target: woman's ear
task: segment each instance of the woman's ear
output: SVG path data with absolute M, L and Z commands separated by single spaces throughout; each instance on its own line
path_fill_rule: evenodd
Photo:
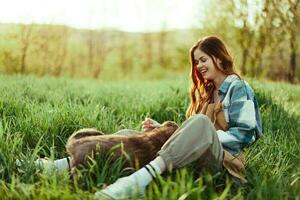
M 221 60 L 217 58 L 216 61 L 217 59 L 217 63 L 219 66 L 223 63 L 222 62 Z
M 217 64 L 217 67 L 221 67 L 222 61 L 220 59 L 213 56 L 212 57 L 213 61 Z

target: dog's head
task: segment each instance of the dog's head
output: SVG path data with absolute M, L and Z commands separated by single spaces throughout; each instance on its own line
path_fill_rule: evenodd
M 165 128 L 168 129 L 175 129 L 175 131 L 178 127 L 178 126 L 175 122 L 171 121 L 167 121 L 165 122 L 160 126 Z
M 163 143 L 177 130 L 178 126 L 175 122 L 171 121 L 166 121 L 160 126 L 150 131 L 149 136 L 149 137 L 153 137 L 155 138 Z

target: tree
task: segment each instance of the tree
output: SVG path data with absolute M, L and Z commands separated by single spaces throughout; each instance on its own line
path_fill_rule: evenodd
M 30 46 L 31 44 L 32 46 L 32 38 L 33 24 L 27 25 L 21 24 L 20 27 L 20 34 L 19 41 L 21 46 L 20 53 L 20 71 L 21 73 L 25 73 L 26 69 L 27 69 L 27 65 L 26 61 L 28 54 L 28 50 Z
M 108 31 L 102 30 L 98 32 L 94 31 L 96 32 L 90 30 L 89 33 L 86 43 L 88 47 L 89 66 L 91 69 L 93 78 L 99 78 L 103 70 L 103 66 L 106 60 L 109 53 L 112 49 L 109 45 L 110 45 L 111 39 Z
M 153 47 L 152 42 L 152 37 L 151 32 L 145 32 L 147 33 L 143 33 L 143 52 L 142 50 L 143 54 L 143 58 L 145 55 L 146 62 L 144 64 L 144 71 L 146 71 L 150 68 L 152 67 L 153 63 L 153 55 L 152 51 Z
M 166 51 L 166 47 L 168 35 L 168 33 L 165 28 L 165 26 L 164 25 L 160 31 L 159 30 L 158 37 L 158 55 L 159 63 L 162 68 L 166 68 L 167 66 L 167 62 L 166 55 L 167 57 Z
M 249 23 L 249 18 L 250 12 L 249 14 L 248 4 L 247 0 L 242 0 L 236 1 L 238 0 L 232 0 L 232 6 L 230 6 L 232 15 L 233 15 L 233 19 L 236 20 L 235 23 L 235 28 L 237 39 L 237 41 L 241 49 L 242 55 L 241 68 L 240 66 L 241 72 L 242 76 L 243 75 L 247 74 L 247 67 L 246 69 L 247 61 L 248 56 L 249 58 L 250 48 L 254 39 L 254 32 L 252 28 Z
M 56 37 L 54 38 L 56 42 L 56 52 L 57 52 L 54 59 L 53 68 L 53 75 L 58 76 L 60 76 L 62 72 L 63 68 L 63 64 L 64 64 L 67 52 L 68 41 L 69 37 L 70 31 L 68 28 L 63 26 L 64 27 L 60 27 L 57 31 Z
M 70 29 L 66 26 L 48 25 L 41 25 L 35 37 L 35 44 L 33 48 L 31 59 L 37 60 L 31 64 L 36 65 L 37 69 L 41 75 L 47 74 L 51 74 L 55 76 L 60 76 L 63 70 L 63 65 L 66 58 L 68 42 L 69 37 L 70 33 Z
M 300 25 L 300 1 L 298 0 L 287 0 L 289 1 L 281 0 L 273 0 L 272 3 L 278 5 L 276 10 L 281 20 L 285 30 L 288 35 L 289 41 L 290 58 L 289 61 L 288 80 L 289 82 L 294 83 L 295 79 L 296 65 L 297 55 L 297 51 L 299 47 L 299 43 L 297 40 L 300 33 L 299 29 Z
M 129 52 L 132 51 L 132 48 L 130 48 L 129 43 L 129 39 L 127 33 L 123 32 L 124 31 L 119 31 L 118 37 L 119 43 L 118 41 L 119 45 L 118 49 L 119 55 L 119 60 L 120 66 L 124 74 L 128 74 L 129 72 L 130 67 L 132 62 L 132 60 L 129 55 Z

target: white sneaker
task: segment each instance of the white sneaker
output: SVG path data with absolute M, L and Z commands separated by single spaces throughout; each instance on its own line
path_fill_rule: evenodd
M 38 158 L 34 163 L 36 167 L 45 168 L 45 166 L 51 165 L 52 162 L 53 164 L 53 161 L 43 158 Z
M 104 199 L 127 199 L 135 197 L 140 197 L 144 195 L 145 191 L 146 188 L 138 184 L 137 180 L 132 176 L 128 176 L 126 177 L 120 178 L 114 183 L 105 188 L 100 191 L 95 193 L 95 198 Z
M 55 160 L 51 160 L 47 158 L 39 158 L 35 161 L 34 162 L 34 166 L 41 169 L 46 171 L 48 172 L 52 172 L 55 170 L 59 171 L 60 172 L 67 170 L 67 171 L 70 170 L 69 162 L 69 158 L 64 158 Z M 24 160 L 21 160 L 17 159 L 16 162 L 15 161 L 17 167 L 20 167 L 25 164 Z
M 45 166 L 46 165 L 50 163 L 51 161 L 48 160 L 43 158 L 41 158 L 37 159 L 34 163 L 35 167 L 44 168 Z M 15 163 L 17 167 L 20 167 L 26 163 L 24 160 L 16 159 L 16 162 Z
M 46 170 L 48 172 L 50 172 L 55 169 L 55 166 L 53 166 L 53 162 L 49 160 L 42 158 L 40 158 L 35 161 L 34 162 L 34 166 L 39 169 Z M 17 159 L 15 163 L 18 169 L 18 170 L 22 170 L 22 166 L 26 165 L 26 162 L 23 160 Z

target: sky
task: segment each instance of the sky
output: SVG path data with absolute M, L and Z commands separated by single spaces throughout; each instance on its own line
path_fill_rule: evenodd
M 170 29 L 181 29 L 191 27 L 198 23 L 201 16 L 201 9 L 203 7 L 198 5 L 201 0 L 114 0 L 0 0 L 0 23 L 42 23 L 63 24 L 78 28 L 89 28 L 96 29 L 105 27 L 112 28 L 116 28 L 125 31 L 133 32 L 148 31 L 157 31 L 163 28 Z

